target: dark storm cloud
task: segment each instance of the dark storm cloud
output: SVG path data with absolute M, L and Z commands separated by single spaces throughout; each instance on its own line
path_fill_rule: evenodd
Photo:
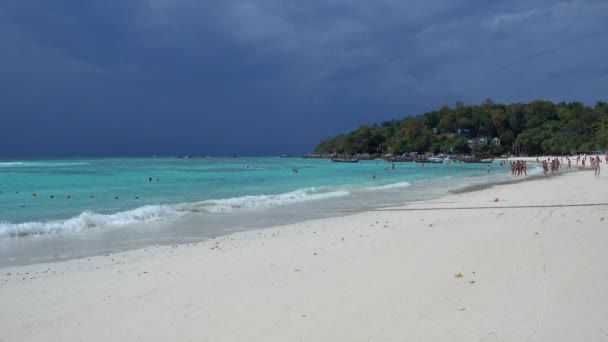
M 76 153 L 80 154 L 169 153 L 263 154 L 310 151 L 320 138 L 370 123 L 418 113 L 460 100 L 477 103 L 487 97 L 506 102 L 545 98 L 557 101 L 579 100 L 591 104 L 606 97 L 602 90 L 607 80 L 608 26 L 603 15 L 608 9 L 608 2 L 587 0 L 486 2 L 472 1 L 324 1 L 288 2 L 276 0 L 239 1 L 151 0 L 65 1 L 6 0 L 0 3 L 0 74 L 0 111 L 4 131 L 0 155 Z

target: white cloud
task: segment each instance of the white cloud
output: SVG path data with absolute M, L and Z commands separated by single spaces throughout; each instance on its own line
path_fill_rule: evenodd
M 536 10 L 532 10 L 524 12 L 519 12 L 506 14 L 502 14 L 494 17 L 491 21 L 491 26 L 511 25 L 516 24 L 530 20 L 535 16 L 540 15 L 542 11 Z

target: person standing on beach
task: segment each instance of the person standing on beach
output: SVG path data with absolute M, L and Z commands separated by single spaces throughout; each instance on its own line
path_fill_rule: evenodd
M 571 161 L 569 157 L 568 160 L 567 170 L 565 171 L 570 172 L 572 171 Z
M 523 161 L 518 160 L 516 165 L 517 175 L 517 176 L 521 176 L 522 174 L 523 165 Z
M 527 176 L 527 161 L 523 160 L 525 161 L 522 161 L 522 169 L 524 176 Z
M 601 161 L 599 157 L 600 156 L 596 156 L 594 162 L 592 162 L 594 165 L 594 169 L 595 177 L 599 177 L 600 175 L 600 165 Z
M 543 168 L 544 175 L 546 176 L 547 174 L 548 169 L 548 165 L 546 160 L 543 160 L 542 164 Z
M 583 157 L 582 162 L 582 167 L 584 170 L 585 166 L 585 161 L 586 157 Z

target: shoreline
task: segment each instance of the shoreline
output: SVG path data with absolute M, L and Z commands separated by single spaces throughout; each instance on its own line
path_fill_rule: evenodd
M 36 235 L 0 240 L 0 269 L 12 266 L 33 264 L 43 262 L 59 262 L 76 258 L 85 258 L 103 254 L 114 253 L 158 245 L 184 244 L 205 241 L 213 237 L 225 236 L 237 231 L 256 229 L 277 225 L 291 224 L 319 218 L 342 216 L 354 212 L 363 212 L 376 208 L 394 207 L 408 203 L 433 199 L 448 195 L 450 187 L 457 189 L 459 185 L 453 185 L 454 180 L 462 186 L 473 183 L 502 183 L 504 178 L 510 177 L 501 167 L 496 169 L 504 172 L 494 172 L 490 180 L 483 176 L 471 176 L 459 178 L 443 178 L 418 180 L 404 187 L 365 187 L 349 189 L 349 196 L 261 208 L 237 210 L 227 215 L 218 215 L 210 213 L 199 213 L 195 210 L 177 218 L 134 223 L 124 226 L 96 227 L 75 232 L 65 232 Z M 198 202 L 188 204 L 194 208 Z M 388 183 L 389 186 L 403 183 Z
M 601 202 L 608 189 L 608 178 L 593 179 L 591 172 L 574 172 L 551 178 L 550 183 L 533 180 L 408 204 L 405 208 L 447 207 L 451 211 L 370 211 L 242 232 L 192 244 L 149 247 L 125 252 L 59 262 L 4 268 L 0 274 L 0 330 L 7 341 L 35 340 L 90 341 L 129 340 L 165 341 L 172 340 L 247 341 L 290 340 L 337 341 L 402 340 L 432 341 L 443 340 L 524 340 L 534 338 L 547 341 L 602 340 L 608 335 L 604 322 L 608 314 L 608 274 L 605 270 L 608 206 L 548 206 Z M 460 210 L 464 207 L 494 206 L 486 210 Z M 507 211 L 502 206 L 521 206 Z

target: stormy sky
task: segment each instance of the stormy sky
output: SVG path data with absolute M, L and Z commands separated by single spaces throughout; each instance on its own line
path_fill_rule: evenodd
M 597 100 L 606 100 L 608 85 L 608 0 L 549 1 L 545 0 L 485 1 L 310 0 L 304 1 L 264 0 L 1 0 L 0 11 L 0 158 L 36 156 L 205 155 L 264 155 L 310 153 L 321 139 L 364 125 L 421 113 L 460 101 L 476 104 L 487 98 L 506 103 L 546 99 L 554 101 L 581 101 L 592 107 Z

